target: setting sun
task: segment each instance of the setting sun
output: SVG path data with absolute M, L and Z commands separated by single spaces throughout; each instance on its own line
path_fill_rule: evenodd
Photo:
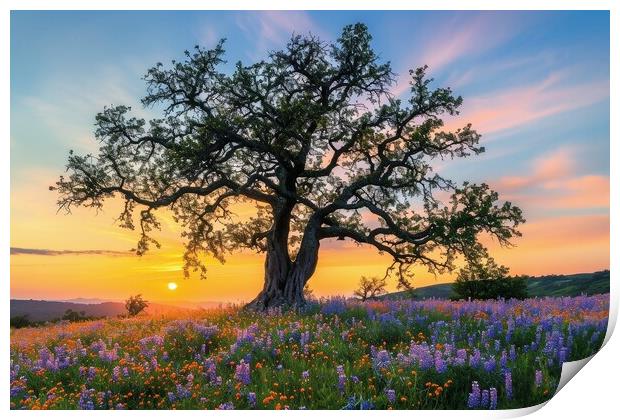
M 168 289 L 172 291 L 177 289 L 178 285 L 174 282 L 169 282 L 167 285 Z

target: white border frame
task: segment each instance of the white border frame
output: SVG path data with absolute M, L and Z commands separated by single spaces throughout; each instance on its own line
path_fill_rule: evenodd
M 610 10 L 611 61 L 610 136 L 610 174 L 611 188 L 610 212 L 611 234 L 610 238 L 611 302 L 609 327 L 605 347 L 590 361 L 589 366 L 547 403 L 549 407 L 535 413 L 532 418 L 582 418 L 586 416 L 608 418 L 617 400 L 616 379 L 620 371 L 616 357 L 620 352 L 620 343 L 617 338 L 609 340 L 617 319 L 618 303 L 618 287 L 615 261 L 620 261 L 617 239 L 618 225 L 618 192 L 618 168 L 619 163 L 618 124 L 620 117 L 618 112 L 619 36 L 619 7 L 611 0 L 563 0 L 505 0 L 501 2 L 486 0 L 471 0 L 467 1 L 445 0 L 408 2 L 357 0 L 353 2 L 333 0 L 299 0 L 295 2 L 280 0 L 262 1 L 234 0 L 213 4 L 195 0 L 149 0 L 91 0 L 87 2 L 76 0 L 5 0 L 0 7 L 3 12 L 0 16 L 0 52 L 4 63 L 0 68 L 1 117 L 2 137 L 0 159 L 0 170 L 3 178 L 0 187 L 3 200 L 0 209 L 2 224 L 2 279 L 6 279 L 1 299 L 3 324 L 8 327 L 10 291 L 10 202 L 9 198 L 10 162 L 10 66 L 10 10 L 265 10 L 406 10 Z M 404 419 L 413 416 L 430 416 L 434 419 L 461 418 L 515 417 L 535 411 L 540 407 L 519 410 L 491 412 L 469 411 L 438 411 L 348 412 L 326 411 L 320 415 L 370 418 L 378 415 Z M 169 411 L 121 411 L 113 413 L 107 412 L 94 412 L 88 415 L 99 419 L 110 416 L 159 419 L 171 415 Z M 250 414 L 242 411 L 222 412 L 179 412 L 174 415 L 183 417 L 214 416 L 224 418 L 241 418 Z M 268 417 L 309 418 L 317 415 L 316 411 L 275 412 L 267 410 L 260 415 Z M 6 364 L 2 376 L 5 384 L 2 388 L 0 406 L 9 411 L 9 370 Z M 50 411 L 44 414 L 52 419 L 82 418 L 85 412 Z M 2 361 L 9 363 L 9 334 L 5 333 L 2 337 Z M 19 418 L 39 416 L 36 412 L 11 411 L 9 415 Z

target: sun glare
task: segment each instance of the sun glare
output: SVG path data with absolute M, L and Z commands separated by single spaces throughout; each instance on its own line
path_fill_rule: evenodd
M 177 289 L 178 285 L 174 282 L 169 282 L 167 286 L 169 290 L 173 290 L 172 291 Z

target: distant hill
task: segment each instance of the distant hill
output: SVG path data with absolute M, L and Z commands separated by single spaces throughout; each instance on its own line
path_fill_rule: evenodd
M 56 300 L 54 301 L 61 302 L 75 303 L 82 304 L 89 304 L 110 303 L 118 303 L 121 301 L 116 301 L 109 299 L 87 298 L 83 298 L 79 297 L 79 298 L 68 299 L 64 300 Z
M 536 277 L 530 277 L 527 279 L 528 289 L 528 294 L 532 297 L 540 297 L 577 296 L 582 294 L 591 295 L 596 294 L 609 293 L 610 273 L 608 270 L 591 273 L 583 273 L 567 275 L 548 275 Z M 439 284 L 416 288 L 415 293 L 417 299 L 427 299 L 431 298 L 448 299 L 452 297 L 452 283 L 439 283 Z M 405 292 L 388 293 L 380 298 L 384 299 L 399 299 L 406 298 Z
M 84 311 L 86 316 L 97 317 L 112 317 L 127 313 L 123 302 L 112 302 L 92 303 L 86 304 L 82 303 L 36 300 L 18 300 L 12 299 L 10 302 L 10 317 L 27 315 L 30 321 L 48 321 L 62 317 L 66 311 L 70 309 L 77 312 Z M 147 313 L 158 315 L 180 310 L 180 308 L 175 306 L 151 303 L 146 310 Z

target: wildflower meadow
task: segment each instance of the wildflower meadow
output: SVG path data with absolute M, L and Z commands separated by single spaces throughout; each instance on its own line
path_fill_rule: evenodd
M 196 311 L 180 316 L 143 316 L 49 325 L 44 327 L 19 329 L 11 331 L 10 394 L 12 409 L 505 409 L 531 406 L 548 400 L 556 390 L 563 362 L 591 356 L 602 344 L 607 327 L 609 294 L 590 296 L 479 301 L 415 300 L 361 302 L 336 298 L 308 305 L 303 311 L 256 313 L 233 307 L 209 311 Z

